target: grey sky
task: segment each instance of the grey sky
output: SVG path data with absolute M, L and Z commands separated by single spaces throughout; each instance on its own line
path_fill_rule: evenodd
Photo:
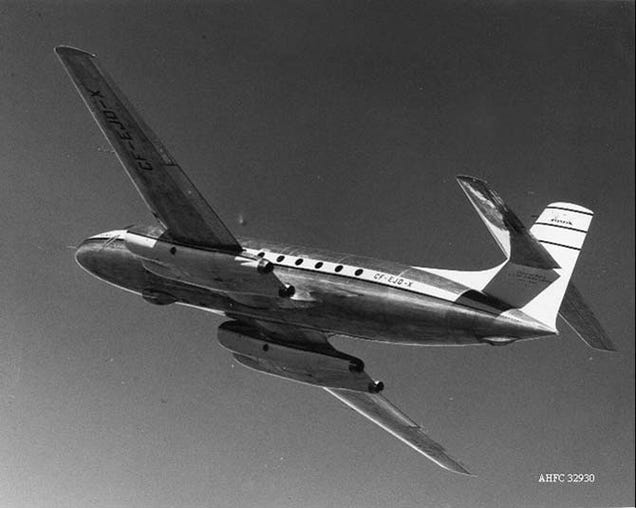
M 634 3 L 602 2 L 414 3 L 260 2 L 78 2 L 0 2 L 0 164 L 4 235 L 0 281 L 0 507 L 348 506 L 361 507 L 621 506 L 634 504 Z M 319 390 L 257 374 L 236 365 L 215 340 L 219 317 L 181 307 L 157 308 L 88 276 L 74 263 L 71 247 L 90 234 L 152 220 L 51 50 L 58 44 L 71 44 L 95 53 L 226 222 L 238 234 L 373 256 L 426 266 L 481 268 L 499 261 L 500 253 L 454 181 L 455 174 L 467 173 L 487 179 L 526 222 L 553 200 L 573 201 L 597 212 L 573 278 L 620 351 L 615 356 L 593 352 L 563 326 L 560 338 L 496 348 L 417 348 L 339 341 L 338 346 L 364 359 L 371 374 L 385 382 L 386 394 L 479 476 L 469 479 L 443 471 Z M 540 472 L 594 472 L 594 485 L 548 485 L 536 483 Z

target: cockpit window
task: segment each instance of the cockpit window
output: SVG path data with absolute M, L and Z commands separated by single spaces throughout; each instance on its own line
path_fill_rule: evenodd
M 123 239 L 126 232 L 125 230 L 111 230 L 111 231 L 100 233 L 96 235 L 89 237 L 89 239 L 102 240 L 114 240 L 119 238 Z

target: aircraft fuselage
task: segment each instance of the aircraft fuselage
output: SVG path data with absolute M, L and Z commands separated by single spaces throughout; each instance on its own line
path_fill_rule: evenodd
M 76 258 L 79 264 L 91 274 L 109 283 L 139 294 L 152 303 L 178 303 L 224 314 L 229 317 L 258 319 L 325 331 L 329 335 L 340 335 L 398 344 L 439 345 L 500 344 L 554 334 L 552 330 L 517 310 L 459 284 L 421 269 L 387 261 L 241 238 L 242 253 L 211 252 L 187 247 L 161 240 L 163 247 L 172 257 L 168 260 L 153 261 L 132 252 L 125 231 L 116 231 L 88 238 L 77 249 Z M 266 260 L 278 279 L 294 289 L 293 296 L 238 294 L 229 290 L 235 281 L 228 278 L 228 264 L 235 266 L 234 277 L 241 277 L 241 270 L 256 270 L 257 260 Z M 196 270 L 198 279 L 182 273 L 192 273 L 186 254 L 193 258 L 212 259 Z

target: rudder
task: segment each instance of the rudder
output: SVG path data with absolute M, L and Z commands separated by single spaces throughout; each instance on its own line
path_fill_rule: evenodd
M 556 202 L 547 206 L 530 229 L 531 233 L 560 266 L 554 270 L 558 276 L 554 282 L 521 309 L 526 313 L 546 324 L 554 327 L 566 290 L 591 223 L 594 214 L 591 210 L 572 203 Z

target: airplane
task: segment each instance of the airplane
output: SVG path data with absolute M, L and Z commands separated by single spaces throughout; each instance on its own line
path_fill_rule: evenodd
M 558 202 L 547 205 L 529 230 L 487 182 L 470 176 L 457 176 L 458 183 L 507 259 L 488 270 L 468 271 L 418 267 L 364 257 L 234 236 L 92 54 L 66 45 L 54 48 L 77 90 L 157 222 L 104 232 L 85 239 L 75 251 L 77 264 L 97 278 L 135 294 L 154 305 L 179 304 L 217 313 L 229 318 L 218 327 L 218 341 L 238 363 L 256 371 L 322 388 L 444 469 L 471 476 L 467 468 L 451 456 L 416 423 L 381 394 L 383 383 L 369 376 L 361 359 L 334 349 L 328 340 L 335 336 L 398 344 L 426 346 L 506 345 L 513 342 L 555 336 L 557 316 L 561 316 L 582 340 L 595 349 L 612 352 L 616 349 L 570 279 L 594 213 L 578 204 Z

